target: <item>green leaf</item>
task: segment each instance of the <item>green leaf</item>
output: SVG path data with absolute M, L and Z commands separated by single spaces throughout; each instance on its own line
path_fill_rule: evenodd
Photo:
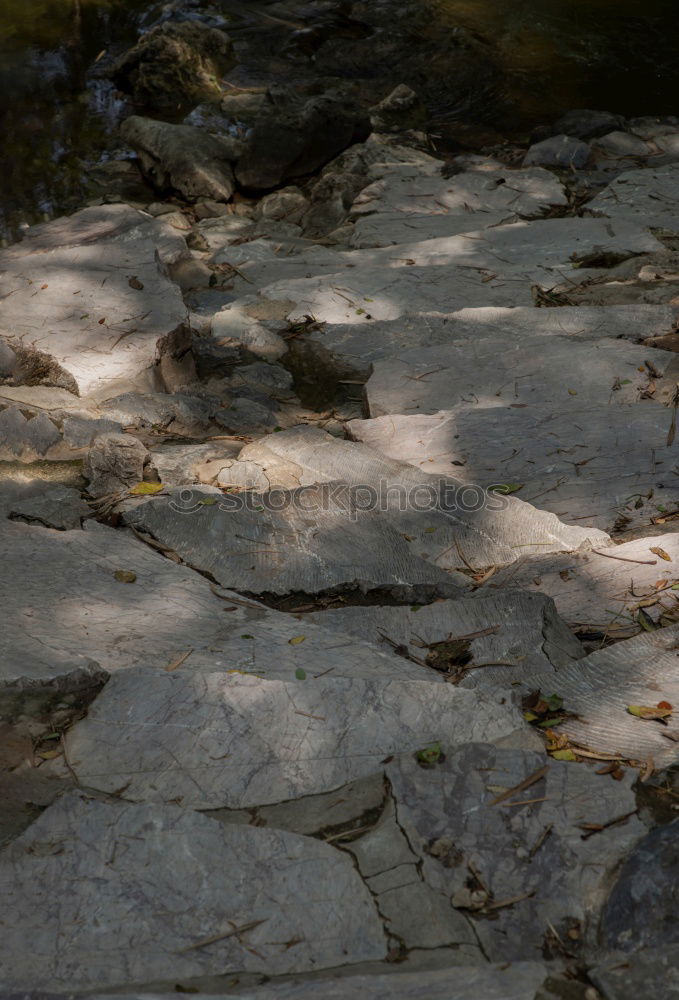
M 569 749 L 563 749 L 554 751 L 550 755 L 553 759 L 565 761 L 576 761 L 577 759 L 576 755 L 573 750 Z
M 306 679 L 307 675 L 304 669 L 300 668 L 297 668 L 295 672 L 295 677 L 300 680 L 302 680 Z
M 119 582 L 123 583 L 128 584 L 134 583 L 137 579 L 137 575 L 133 571 L 125 570 L 117 570 L 114 574 L 115 579 Z
M 253 640 L 254 638 L 255 637 L 249 634 L 242 634 L 241 637 L 243 639 L 249 640 Z
M 433 764 L 438 763 L 442 755 L 442 748 L 440 742 L 434 742 L 427 747 L 417 751 L 416 758 L 419 763 L 428 764 Z
M 523 483 L 508 483 L 506 484 L 493 484 L 488 487 L 488 491 L 498 492 L 504 495 L 508 495 L 517 492 L 522 489 L 525 484 Z
M 218 502 L 218 498 L 215 496 L 205 496 L 198 501 L 199 505 L 208 506 L 216 505 Z
M 563 707 L 563 699 L 556 694 L 552 694 L 551 696 L 545 699 L 551 711 L 557 711 Z

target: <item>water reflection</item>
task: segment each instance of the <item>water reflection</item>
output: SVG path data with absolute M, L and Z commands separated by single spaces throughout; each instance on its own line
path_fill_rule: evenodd
M 572 0 L 427 0 L 443 30 L 461 24 L 492 43 L 504 77 L 495 99 L 476 111 L 500 129 L 524 129 L 549 121 L 572 107 L 586 107 L 610 110 L 629 116 L 647 114 L 675 114 L 679 109 L 679 64 L 676 57 L 679 34 L 676 0 Z
M 115 112 L 112 88 L 86 89 L 86 74 L 89 66 L 112 38 L 133 37 L 135 15 L 145 4 L 138 0 L 0 0 L 0 169 L 3 179 L 0 201 L 0 235 L 12 235 L 23 221 L 33 221 L 37 216 L 77 204 L 83 193 L 82 180 L 85 160 L 106 142 L 107 120 L 101 111 Z

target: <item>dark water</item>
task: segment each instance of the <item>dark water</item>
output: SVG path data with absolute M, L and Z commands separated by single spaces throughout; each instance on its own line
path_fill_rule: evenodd
M 134 39 L 136 18 L 146 4 L 138 0 L 0 0 L 0 235 L 15 232 L 20 223 L 48 215 L 75 202 L 82 195 L 82 179 L 92 152 L 106 146 L 118 111 L 112 89 L 105 85 L 86 87 L 87 69 L 112 40 Z
M 509 128 L 529 128 L 553 120 L 566 110 L 579 107 L 608 110 L 628 116 L 679 114 L 679 3 L 675 0 L 427 0 L 443 32 L 460 24 L 490 42 L 503 73 L 498 100 L 476 111 L 501 128 L 504 114 Z
M 679 113 L 679 0 L 420 0 L 432 10 L 432 23 L 443 38 L 461 25 L 481 39 L 500 71 L 494 91 L 471 102 L 468 114 L 502 132 L 517 132 L 551 120 L 571 107 L 603 108 L 629 115 Z M 102 51 L 135 38 L 140 13 L 150 7 L 148 0 L 0 0 L 0 237 L 17 232 L 21 223 L 75 208 L 84 194 L 83 179 L 90 163 L 114 142 L 115 126 L 121 109 L 112 89 L 103 82 L 87 84 L 87 69 Z M 282 11 L 263 0 L 237 4 L 255 23 L 270 10 Z M 444 129 L 454 129 L 457 121 L 444 110 L 437 123 Z M 284 47 L 286 30 L 283 24 L 280 45 Z M 217 6 L 228 7 L 228 0 L 217 0 Z

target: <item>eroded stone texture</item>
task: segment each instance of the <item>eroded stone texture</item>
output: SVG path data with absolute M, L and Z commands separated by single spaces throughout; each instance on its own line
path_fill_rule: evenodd
M 439 669 L 445 673 L 445 648 L 440 645 L 458 637 L 471 636 L 468 652 L 470 659 L 465 665 L 466 653 L 459 656 L 462 669 L 456 669 L 451 647 L 449 671 L 462 686 L 485 688 L 507 687 L 524 673 L 533 669 L 559 672 L 561 667 L 585 655 L 582 647 L 557 615 L 552 602 L 539 595 L 530 595 L 517 591 L 445 601 L 419 607 L 382 607 L 376 606 L 341 608 L 316 612 L 304 617 L 326 627 L 357 635 L 388 648 L 403 645 L 410 655 L 421 660 L 434 659 L 437 647 L 442 653 Z M 481 669 L 475 669 L 475 664 L 487 664 Z
M 3 853 L 0 866 L 5 912 L 0 948 L 0 968 L 5 989 L 91 989 L 243 971 L 280 975 L 384 958 L 386 951 L 384 933 L 372 899 L 347 858 L 315 840 L 277 831 L 224 825 L 174 806 L 150 806 L 98 801 L 76 791 L 61 798 Z M 63 893 L 64 883 L 77 886 L 79 891 Z M 28 934 L 36 945 L 28 951 L 24 946 Z
M 46 687 L 95 660 L 107 673 L 134 666 L 162 670 L 186 655 L 184 668 L 255 672 L 290 681 L 300 669 L 311 674 L 332 668 L 332 675 L 370 679 L 376 677 L 420 680 L 422 668 L 358 638 L 344 635 L 266 608 L 227 592 L 217 597 L 207 581 L 189 569 L 175 564 L 127 534 L 86 520 L 86 530 L 59 532 L 7 520 L 0 523 L 0 539 L 3 557 L 0 603 L 5 611 L 0 643 L 3 682 Z M 120 582 L 114 575 L 119 571 L 137 576 L 133 583 Z M 7 502 L 8 511 L 17 500 L 13 495 Z M 304 642 L 289 641 L 304 634 Z
M 164 264 L 187 253 L 184 239 L 167 225 L 123 204 L 84 209 L 71 217 L 32 228 L 23 242 L 2 252 L 0 287 L 2 328 L 18 342 L 44 353 L 73 378 L 75 389 L 82 396 L 114 385 L 135 382 L 154 363 L 157 342 L 180 324 L 186 313 L 178 288 L 164 276 Z
M 417 750 L 441 739 L 453 745 L 474 740 L 496 741 L 523 727 L 521 713 L 509 694 L 485 692 L 482 700 L 475 693 L 431 682 L 425 672 L 421 681 L 335 678 L 322 661 L 317 672 L 282 681 L 257 677 L 256 656 L 251 671 L 182 670 L 159 672 L 141 668 L 122 671 L 113 677 L 85 719 L 68 736 L 69 759 L 83 786 L 111 792 L 124 786 L 126 799 L 171 802 L 202 809 L 253 807 L 325 792 L 380 770 L 382 760 L 393 754 Z M 267 646 L 259 654 L 267 658 Z
M 506 586 L 547 594 L 554 599 L 559 614 L 568 622 L 596 626 L 604 635 L 607 631 L 613 636 L 631 624 L 625 617 L 638 614 L 638 603 L 645 598 L 658 597 L 658 604 L 650 604 L 643 610 L 655 621 L 663 610 L 671 611 L 675 605 L 673 586 L 677 575 L 675 566 L 679 565 L 679 535 L 672 533 L 627 542 L 607 551 L 603 556 L 598 545 L 591 551 L 551 556 L 532 555 L 508 570 L 500 570 L 489 586 Z M 669 556 L 669 561 L 653 552 L 652 548 L 659 548 Z
M 588 657 L 564 667 L 558 678 L 558 692 L 569 712 L 573 712 L 578 718 L 566 720 L 560 729 L 576 744 L 590 750 L 642 762 L 652 757 L 657 767 L 674 764 L 679 756 L 673 736 L 677 734 L 676 724 L 670 718 L 668 727 L 657 722 L 641 719 L 628 711 L 629 706 L 644 706 L 652 708 L 660 703 L 676 705 L 679 700 L 679 625 L 673 625 L 626 640 L 591 653 Z M 539 674 L 530 678 L 528 686 L 545 689 L 552 680 Z
M 453 750 L 429 770 L 422 769 L 413 758 L 402 757 L 387 766 L 387 775 L 395 799 L 398 821 L 420 859 L 423 881 L 471 919 L 486 956 L 492 960 L 539 959 L 550 924 L 565 937 L 569 928 L 577 926 L 586 941 L 594 936 L 591 922 L 603 902 L 611 872 L 643 834 L 644 827 L 634 815 L 635 803 L 631 788 L 635 775 L 628 772 L 623 782 L 614 782 L 584 766 L 548 760 L 541 753 L 476 746 Z M 630 813 L 625 823 L 609 827 L 597 835 L 583 838 L 582 824 L 603 824 Z M 545 776 L 495 805 L 493 800 L 543 768 Z

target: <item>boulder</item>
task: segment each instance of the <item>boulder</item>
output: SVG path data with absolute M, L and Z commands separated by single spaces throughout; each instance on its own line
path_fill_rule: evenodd
M 117 60 L 111 70 L 111 75 L 119 88 L 132 96 L 135 103 L 141 108 L 161 112 L 176 111 L 177 105 L 195 104 L 207 98 L 218 100 L 220 95 L 219 79 L 236 64 L 229 36 L 217 28 L 209 27 L 197 20 L 168 21 L 150 30 L 141 37 L 134 47 Z
M 609 112 L 585 109 L 575 109 L 568 112 L 557 121 L 554 126 L 553 134 L 565 134 L 581 140 L 589 140 L 623 128 L 625 123 L 624 118 L 620 115 Z
M 88 482 L 88 490 L 92 496 L 98 497 L 123 491 L 130 488 L 143 480 L 144 467 L 150 455 L 144 445 L 134 437 L 125 434 L 107 433 L 96 438 L 88 451 L 83 468 L 84 475 Z
M 369 121 L 357 109 L 340 96 L 332 94 L 311 98 L 303 103 L 292 97 L 287 91 L 270 91 L 267 103 L 260 113 L 247 140 L 246 148 L 235 167 L 236 179 L 243 188 L 255 191 L 262 191 L 279 186 L 288 181 L 313 173 L 353 143 L 365 141 L 370 131 Z
M 604 946 L 624 952 L 644 951 L 650 948 L 672 948 L 679 945 L 679 928 L 677 924 L 677 890 L 679 870 L 679 818 L 667 825 L 652 830 L 626 859 L 611 890 L 602 918 L 601 933 Z
M 566 135 L 557 135 L 537 143 L 530 147 L 524 158 L 523 165 L 539 165 L 555 167 L 581 169 L 585 167 L 591 154 L 591 149 L 588 144 L 574 137 Z
M 227 202 L 231 197 L 235 188 L 232 165 L 239 152 L 239 143 L 231 138 L 213 135 L 202 129 L 186 125 L 175 125 L 133 115 L 124 121 L 120 130 L 121 138 L 138 152 L 142 172 L 160 192 L 175 191 L 190 201 L 209 199 L 219 202 Z

